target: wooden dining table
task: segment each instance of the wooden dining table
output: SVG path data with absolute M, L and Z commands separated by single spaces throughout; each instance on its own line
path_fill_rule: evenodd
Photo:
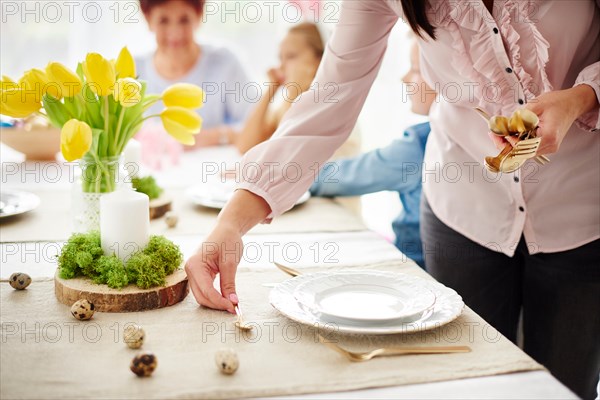
M 257 274 L 264 272 L 269 279 L 284 280 L 285 276 L 274 276 L 273 257 L 280 259 L 287 257 L 281 250 L 284 243 L 294 243 L 300 255 L 289 262 L 297 269 L 310 271 L 323 262 L 325 255 L 333 252 L 336 267 L 347 268 L 381 264 L 398 265 L 406 270 L 429 277 L 380 235 L 367 229 L 357 216 L 353 216 L 332 200 L 315 200 L 311 209 L 299 207 L 281 225 L 264 226 L 249 233 L 244 239 L 246 247 L 254 249 L 254 256 L 244 258 L 240 264 L 240 273 Z M 311 389 L 308 393 L 302 389 L 266 392 L 270 398 L 309 398 L 330 399 L 375 398 L 379 399 L 430 398 L 463 399 L 469 398 L 526 399 L 577 399 L 574 394 L 542 367 L 527 367 L 510 373 L 480 374 L 454 379 L 417 379 L 421 383 L 393 384 L 363 383 L 359 385 L 348 385 L 349 390 Z M 0 246 L 2 260 L 0 278 L 5 280 L 14 272 L 24 272 L 30 275 L 34 282 L 29 290 L 35 290 L 35 283 L 53 278 L 57 266 L 53 255 L 57 253 L 65 237 L 36 239 L 35 217 L 20 221 L 0 221 Z M 1 144 L 0 157 L 2 169 L 2 191 L 6 188 L 34 192 L 60 193 L 69 191 L 72 184 L 67 173 L 69 167 L 60 161 L 52 162 L 24 161 L 21 155 Z M 234 168 L 239 158 L 233 148 L 220 147 L 184 153 L 176 165 L 164 165 L 161 170 L 148 170 L 167 191 L 183 193 L 186 187 L 202 180 L 201 174 L 214 171 L 212 166 Z M 6 380 L 26 377 L 20 383 L 36 384 L 37 369 L 44 369 L 43 364 L 30 363 L 20 360 L 15 364 L 4 364 L 14 359 L 6 347 L 17 342 L 4 340 L 8 333 L 2 329 L 2 363 L 0 371 L 2 398 L 25 398 L 29 392 L 22 385 L 20 389 Z M 179 245 L 186 258 L 193 254 L 210 229 L 208 225 L 195 231 L 182 231 L 172 234 L 166 229 L 163 233 Z M 326 208 L 328 213 L 339 214 L 341 220 L 356 219 L 338 229 L 334 227 L 311 230 L 310 218 L 321 207 Z M 32 227 L 31 239 L 3 240 L 2 231 L 8 232 L 16 224 L 25 224 Z M 517 356 L 527 357 L 522 351 L 502 338 L 497 345 Z M 215 221 L 217 213 L 213 210 L 194 207 L 193 210 L 207 220 Z M 496 344 L 485 343 L 477 357 L 484 359 Z M 2 305 L 3 309 L 20 306 L 11 296 L 6 296 Z M 176 202 L 182 207 L 189 203 L 189 199 L 177 198 Z M 58 346 L 55 354 L 48 348 L 53 357 L 61 358 Z M 480 318 L 467 308 L 465 313 L 474 318 Z M 186 308 L 192 307 L 193 300 L 190 294 Z M 40 257 L 32 263 L 32 254 L 36 254 Z M 119 391 L 107 397 L 119 398 Z M 61 171 L 60 179 L 55 179 L 56 171 Z M 47 392 L 46 397 L 55 397 L 52 392 Z M 196 397 L 192 392 L 182 397 Z M 346 369 L 339 359 L 336 363 Z M 251 291 L 247 286 L 240 291 Z M 3 319 L 2 326 L 8 322 Z

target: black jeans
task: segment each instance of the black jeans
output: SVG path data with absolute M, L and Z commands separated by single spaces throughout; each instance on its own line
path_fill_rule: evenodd
M 529 254 L 523 237 L 513 257 L 490 250 L 474 242 L 448 227 L 437 218 L 423 196 L 421 207 L 421 232 L 426 269 L 438 281 L 456 290 L 463 298 L 466 304 L 509 339 L 515 342 L 519 316 L 523 309 L 523 332 L 525 352 L 549 369 L 552 374 L 578 395 L 585 399 L 595 398 L 600 368 L 600 239 L 572 250 L 554 253 Z M 566 230 L 556 234 L 569 234 Z

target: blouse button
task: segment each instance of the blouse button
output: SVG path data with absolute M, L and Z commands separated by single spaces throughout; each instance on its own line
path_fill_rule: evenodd
M 514 176 L 514 182 L 518 183 L 519 181 L 519 177 L 518 176 Z
M 519 99 L 518 102 L 521 106 L 522 105 L 524 104 L 524 100 L 523 99 Z
M 499 32 L 500 31 L 496 28 L 493 28 L 493 30 L 494 34 L 498 34 Z
M 525 210 L 521 205 L 519 208 L 519 211 L 524 212 Z
M 507 67 L 506 70 L 507 73 L 511 73 L 514 71 L 509 67 Z

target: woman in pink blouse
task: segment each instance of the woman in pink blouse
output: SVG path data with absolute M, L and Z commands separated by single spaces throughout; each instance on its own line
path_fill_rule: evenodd
M 313 182 L 315 163 L 323 164 L 344 141 L 354 125 L 382 61 L 391 29 L 402 17 L 420 37 L 423 73 L 428 83 L 440 95 L 430 112 L 431 129 L 423 170 L 422 232 L 426 267 L 435 278 L 459 291 L 469 306 L 513 341 L 520 311 L 523 307 L 525 350 L 583 398 L 593 397 L 600 367 L 600 239 L 600 137 L 594 131 L 600 128 L 598 99 L 600 95 L 600 1 L 521 1 L 501 0 L 472 1 L 344 0 L 339 22 L 314 81 L 319 84 L 290 109 L 272 139 L 251 149 L 243 160 L 264 166 L 263 173 L 246 178 L 219 216 L 217 225 L 205 241 L 218 244 L 219 251 L 200 251 L 188 261 L 186 267 L 194 296 L 201 305 L 232 312 L 236 302 L 235 273 L 242 251 L 242 236 L 258 223 L 270 220 L 288 210 Z M 551 163 L 541 167 L 530 161 L 516 174 L 495 175 L 486 171 L 481 160 L 505 145 L 488 137 L 486 123 L 472 110 L 477 105 L 491 114 L 509 115 L 516 109 L 526 107 L 540 115 L 541 154 L 550 155 Z M 285 166 L 292 161 L 303 168 L 300 181 L 284 176 Z M 212 287 L 216 274 L 220 274 L 221 294 Z M 336 84 L 335 100 L 331 102 L 331 90 L 327 83 Z

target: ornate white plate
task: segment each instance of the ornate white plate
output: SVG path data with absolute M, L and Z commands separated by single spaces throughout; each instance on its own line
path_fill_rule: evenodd
M 233 194 L 235 187 L 235 183 L 210 182 L 210 183 L 198 185 L 191 187 L 185 192 L 187 196 L 194 204 L 210 208 L 218 209 L 222 209 Z M 304 203 L 310 199 L 310 192 L 307 191 L 296 203 L 295 205 L 299 205 Z
M 363 334 L 389 334 L 408 333 L 438 328 L 456 319 L 462 312 L 464 305 L 461 297 L 453 290 L 435 281 L 423 280 L 417 277 L 411 277 L 415 282 L 423 281 L 425 286 L 436 296 L 436 301 L 432 310 L 417 321 L 408 322 L 386 321 L 373 324 L 367 324 L 358 322 L 342 321 L 334 323 L 321 319 L 319 315 L 313 313 L 299 304 L 294 295 L 295 290 L 302 284 L 316 278 L 331 275 L 331 272 L 321 272 L 319 273 L 302 275 L 288 280 L 279 284 L 271 290 L 269 299 L 272 306 L 287 317 L 299 323 L 344 333 Z
M 294 292 L 294 296 L 301 306 L 311 313 L 319 316 L 320 320 L 331 322 L 374 324 L 385 322 L 410 322 L 418 320 L 433 307 L 436 301 L 436 296 L 424 283 L 423 279 L 416 280 L 411 276 L 405 274 L 377 271 L 341 271 L 323 276 L 317 276 L 299 285 Z
M 39 206 L 40 200 L 38 196 L 32 193 L 13 190 L 2 190 L 0 193 L 0 218 L 4 218 L 21 214 L 31 211 Z

